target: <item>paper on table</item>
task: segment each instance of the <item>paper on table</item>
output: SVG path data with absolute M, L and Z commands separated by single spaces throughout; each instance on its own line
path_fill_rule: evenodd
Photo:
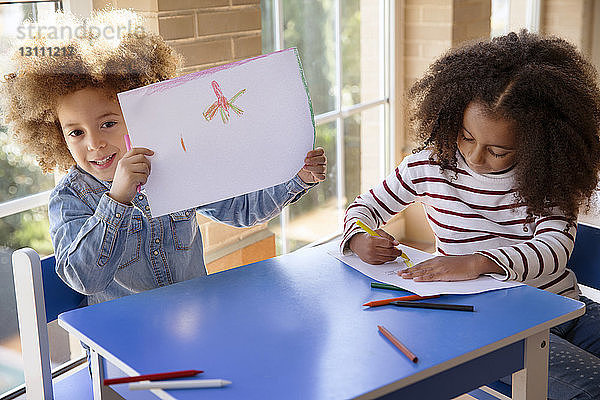
M 410 279 L 404 279 L 397 275 L 397 272 L 407 267 L 401 257 L 394 262 L 390 262 L 380 265 L 373 265 L 363 262 L 357 255 L 342 255 L 339 251 L 339 242 L 333 242 L 327 245 L 328 253 L 354 269 L 375 280 L 400 287 L 404 289 L 419 295 L 424 296 L 440 294 L 471 294 L 513 287 L 522 285 L 522 283 L 511 281 L 500 281 L 488 276 L 482 276 L 474 280 L 447 282 L 415 282 Z M 415 265 L 420 262 L 435 256 L 433 255 L 407 246 L 401 245 L 397 247 L 407 254 Z
M 296 48 L 281 51 L 221 66 L 117 94 L 133 147 L 146 147 L 156 152 L 151 158 L 152 170 L 145 188 L 151 212 L 154 217 L 206 204 L 269 187 L 288 181 L 303 167 L 306 153 L 313 148 L 315 128 L 312 108 Z

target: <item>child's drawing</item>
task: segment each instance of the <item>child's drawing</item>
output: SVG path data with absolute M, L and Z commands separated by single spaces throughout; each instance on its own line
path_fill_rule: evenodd
M 180 137 L 181 145 L 185 153 L 187 151 L 184 143 L 183 136 L 181 135 Z
M 228 101 L 226 97 L 223 94 L 219 85 L 216 81 L 212 81 L 212 86 L 217 99 L 212 105 L 207 108 L 203 115 L 207 121 L 210 121 L 214 116 L 219 109 L 223 123 L 227 124 L 229 120 L 229 108 L 230 108 L 239 115 L 243 115 L 243 110 L 233 104 L 238 97 L 245 93 L 246 89 L 243 89 L 239 91 Z

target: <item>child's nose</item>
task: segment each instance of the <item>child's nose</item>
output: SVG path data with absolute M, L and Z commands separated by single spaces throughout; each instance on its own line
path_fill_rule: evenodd
M 105 142 L 99 134 L 92 133 L 88 135 L 88 141 L 87 145 L 89 150 L 96 150 L 105 146 Z
M 485 149 L 479 146 L 476 146 L 471 153 L 469 159 L 470 163 L 474 165 L 480 165 L 484 164 L 485 160 L 485 155 L 484 153 Z

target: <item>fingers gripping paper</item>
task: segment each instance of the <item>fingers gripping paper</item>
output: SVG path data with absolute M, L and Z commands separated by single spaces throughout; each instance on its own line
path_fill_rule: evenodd
M 157 216 L 214 202 L 280 184 L 292 178 L 303 167 L 305 154 L 313 148 L 315 129 L 311 103 L 296 48 L 277 52 L 187 75 L 118 94 L 119 101 L 130 136 L 135 147 L 146 147 L 156 152 L 151 158 L 151 172 L 145 188 L 152 215 Z

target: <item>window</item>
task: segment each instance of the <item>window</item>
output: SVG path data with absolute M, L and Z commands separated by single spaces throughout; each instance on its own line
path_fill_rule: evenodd
M 523 28 L 533 32 L 540 32 L 540 6 L 541 0 L 528 0 L 524 1 L 502 0 L 492 0 L 491 33 L 492 37 L 504 35 L 511 31 L 518 31 Z
M 390 6 L 389 0 L 323 0 L 313 1 L 291 0 L 261 0 L 263 53 L 291 47 L 298 48 L 312 101 L 316 124 L 316 146 L 324 147 L 328 160 L 327 179 L 269 223 L 269 228 L 277 234 L 278 254 L 294 250 L 308 244 L 340 234 L 345 207 L 359 194 L 380 181 L 393 166 L 389 113 Z
M 6 127 L 0 125 L 0 305 L 0 377 L 0 395 L 23 383 L 22 363 L 12 275 L 11 253 L 15 249 L 27 246 L 35 249 L 42 255 L 52 254 L 52 249 L 49 234 L 47 211 L 48 192 L 54 185 L 53 175 L 44 175 L 33 158 L 22 153 L 20 149 L 12 143 Z M 9 38 L 16 35 L 18 26 L 26 19 L 35 20 L 41 15 L 52 13 L 63 6 L 61 1 L 16 1 L 0 3 L 0 56 L 6 58 L 9 44 Z M 68 338 L 51 326 L 53 349 L 52 363 L 62 363 L 69 358 Z M 2 75 L 8 71 L 1 70 Z

